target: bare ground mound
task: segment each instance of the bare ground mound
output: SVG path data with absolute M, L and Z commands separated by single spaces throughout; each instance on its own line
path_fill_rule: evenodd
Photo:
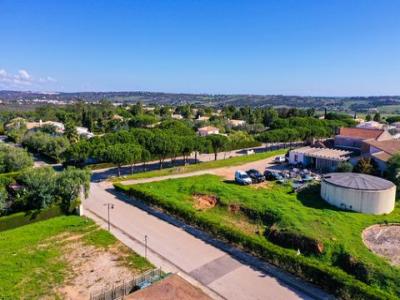
M 362 234 L 363 241 L 368 248 L 373 252 L 388 259 L 393 265 L 400 266 L 400 224 L 392 224 L 390 225 L 374 225 L 365 229 Z
M 217 197 L 212 195 L 202 194 L 195 194 L 194 196 L 193 194 L 194 203 L 194 207 L 199 210 L 204 210 L 212 208 L 216 206 L 218 201 Z

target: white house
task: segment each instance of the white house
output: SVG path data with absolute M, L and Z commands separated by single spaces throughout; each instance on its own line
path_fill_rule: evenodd
M 81 136 L 88 138 L 90 138 L 94 137 L 94 134 L 87 129 L 89 128 L 83 127 L 76 127 L 77 133 Z
M 229 119 L 228 122 L 228 124 L 232 126 L 233 127 L 244 126 L 246 123 L 247 122 L 243 120 L 233 119 Z
M 211 126 L 207 126 L 198 129 L 198 134 L 201 136 L 206 136 L 214 134 L 219 134 L 219 129 L 215 127 Z

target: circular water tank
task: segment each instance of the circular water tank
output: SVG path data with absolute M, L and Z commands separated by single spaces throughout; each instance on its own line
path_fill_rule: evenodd
M 324 176 L 321 183 L 321 197 L 330 204 L 342 209 L 351 210 L 363 213 L 374 214 L 386 214 L 391 212 L 395 208 L 396 187 L 392 182 L 378 177 L 364 174 L 354 173 L 329 173 Z

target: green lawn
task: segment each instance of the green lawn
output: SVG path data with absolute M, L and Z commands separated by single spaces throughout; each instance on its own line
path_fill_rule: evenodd
M 113 182 L 135 179 L 151 178 L 154 177 L 165 176 L 175 174 L 180 174 L 198 171 L 223 167 L 232 166 L 236 166 L 264 159 L 278 155 L 282 155 L 286 153 L 288 149 L 283 149 L 279 150 L 265 152 L 250 155 L 246 155 L 229 158 L 222 160 L 213 161 L 205 162 L 183 166 L 163 169 L 146 172 L 138 173 L 131 175 L 114 178 Z
M 100 229 L 90 220 L 76 216 L 62 216 L 9 230 L 0 232 L 0 299 L 37 299 L 45 297 L 49 299 L 57 298 L 53 288 L 61 285 L 70 273 L 68 263 L 63 260 L 63 235 L 68 234 L 82 235 L 82 242 L 105 249 L 119 242 L 109 233 Z M 130 250 L 122 259 L 132 268 L 140 272 L 152 267 L 148 261 Z
M 391 215 L 376 216 L 338 210 L 325 203 L 319 196 L 319 185 L 298 194 L 294 193 L 290 187 L 273 183 L 261 188 L 239 186 L 231 182 L 224 182 L 218 176 L 205 175 L 127 186 L 116 184 L 116 186 L 163 208 L 217 235 L 241 245 L 266 258 L 270 261 L 309 280 L 317 281 L 315 270 L 309 275 L 295 268 L 284 264 L 285 257 L 280 262 L 278 257 L 287 255 L 287 258 L 332 274 L 352 287 L 339 295 L 345 297 L 344 293 L 350 293 L 354 285 L 368 290 L 373 294 L 383 292 L 377 299 L 384 299 L 393 296 L 400 297 L 400 268 L 391 266 L 386 260 L 373 254 L 362 244 L 361 233 L 364 228 L 377 223 L 392 222 L 400 222 L 400 204 Z M 271 241 L 269 235 L 273 230 L 290 234 L 289 238 L 298 237 L 321 243 L 325 246 L 322 254 L 304 252 L 300 257 L 295 258 L 297 248 L 287 244 L 283 245 L 275 240 Z M 218 198 L 218 205 L 208 210 L 199 210 L 195 208 L 193 195 L 200 194 L 213 195 Z M 353 264 L 343 263 L 343 257 L 350 257 Z M 231 207 L 240 207 L 239 212 L 232 212 Z M 299 243 L 298 248 L 304 246 Z

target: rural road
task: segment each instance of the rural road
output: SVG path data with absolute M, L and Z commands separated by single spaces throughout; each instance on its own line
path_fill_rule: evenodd
M 145 207 L 139 203 L 132 204 L 132 200 L 113 189 L 111 183 L 104 181 L 93 180 L 89 198 L 84 201 L 85 214 L 105 226 L 107 218 L 106 202 L 115 205 L 110 214 L 113 234 L 137 252 L 143 255 L 143 242 L 146 235 L 148 239 L 148 259 L 168 272 L 177 272 L 183 277 L 201 288 L 215 299 L 233 299 L 237 300 L 268 299 L 328 299 L 330 295 L 254 258 L 252 263 L 242 259 L 238 260 L 242 252 L 226 245 L 222 246 L 214 244 L 209 237 L 205 238 L 194 230 L 174 219 L 159 212 L 154 213 L 151 208 Z M 163 177 L 138 180 L 134 183 L 151 181 L 210 173 L 228 177 L 238 167 L 227 167 L 212 170 L 172 175 Z M 239 167 L 244 169 L 255 168 L 262 170 L 271 163 L 271 158 L 249 163 Z

